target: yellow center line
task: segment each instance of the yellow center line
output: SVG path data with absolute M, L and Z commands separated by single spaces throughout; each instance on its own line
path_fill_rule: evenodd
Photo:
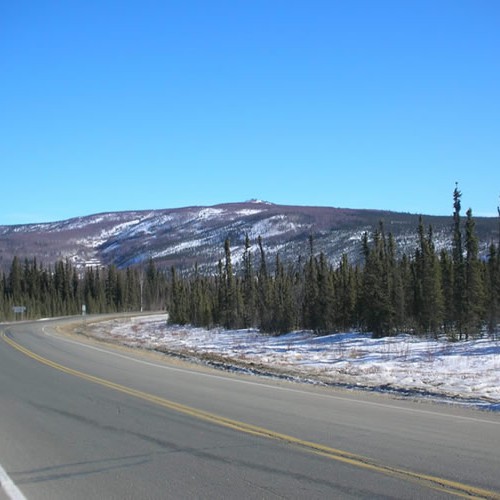
M 43 357 L 24 347 L 2 333 L 2 339 L 8 344 L 15 349 L 36 361 L 60 371 L 99 385 L 157 405 L 199 419 L 243 433 L 284 442 L 320 456 L 354 466 L 408 481 L 416 482 L 426 487 L 464 498 L 478 498 L 496 500 L 500 500 L 500 494 L 489 490 L 434 476 L 380 464 L 369 458 L 313 442 L 308 441 L 250 424 L 228 418 L 191 407 L 151 394 L 121 385 L 65 366 Z

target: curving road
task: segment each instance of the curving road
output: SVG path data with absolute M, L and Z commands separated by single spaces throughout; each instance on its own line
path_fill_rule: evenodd
M 0 333 L 0 499 L 149 499 L 170 498 L 174 499 L 377 498 L 441 498 L 472 497 L 500 499 L 500 415 L 443 405 L 400 400 L 377 394 L 329 389 L 224 373 L 135 350 L 101 344 L 88 339 L 62 334 L 58 328 L 75 319 L 2 325 Z

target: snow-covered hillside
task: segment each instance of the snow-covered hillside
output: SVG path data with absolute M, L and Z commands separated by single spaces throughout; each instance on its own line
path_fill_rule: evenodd
M 261 237 L 271 263 L 278 252 L 283 261 L 295 261 L 300 256 L 306 257 L 309 253 L 309 236 L 314 235 L 314 252 L 323 252 L 333 264 L 339 262 L 343 253 L 347 254 L 352 262 L 359 261 L 361 236 L 366 230 L 370 235 L 382 219 L 387 233 L 392 232 L 400 251 L 412 252 L 415 246 L 418 215 L 370 210 L 356 210 L 326 207 L 302 207 L 277 205 L 252 199 L 248 202 L 224 204 L 211 207 L 190 207 L 174 209 L 123 212 L 100 214 L 51 223 L 16 226 L 0 226 L 0 268 L 8 269 L 15 254 L 22 259 L 35 257 L 46 265 L 62 260 L 68 259 L 77 265 L 105 265 L 114 264 L 122 268 L 143 263 L 151 258 L 166 267 L 173 265 L 191 269 L 197 261 L 200 269 L 210 271 L 224 255 L 224 240 L 229 237 L 236 267 L 243 254 L 245 235 L 248 234 L 253 245 L 252 249 L 257 253 L 257 237 Z M 433 226 L 437 250 L 450 244 L 451 217 L 424 217 L 424 222 Z M 483 253 L 491 241 L 496 241 L 497 224 L 495 219 L 478 218 L 476 225 Z
M 427 340 L 405 335 L 373 340 L 369 335 L 354 333 L 315 336 L 308 332 L 295 332 L 277 337 L 261 334 L 253 330 L 226 331 L 217 329 L 211 330 L 167 325 L 165 314 L 122 320 L 115 320 L 88 325 L 88 333 L 101 338 L 120 342 L 130 346 L 181 354 L 188 357 L 214 361 L 250 371 L 327 384 L 340 384 L 345 386 L 390 391 L 415 397 L 427 397 L 435 400 L 475 405 L 485 409 L 500 410 L 500 340 L 483 339 L 452 343 L 442 340 Z

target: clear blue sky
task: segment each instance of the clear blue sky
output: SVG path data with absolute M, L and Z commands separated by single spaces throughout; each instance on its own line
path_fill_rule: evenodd
M 283 204 L 385 209 L 427 214 L 451 214 L 454 183 L 459 181 L 464 210 L 471 206 L 475 215 L 495 215 L 500 193 L 500 4 L 499 0 L 337 1 L 252 0 L 22 1 L 0 1 L 0 224 L 50 221 L 107 211 L 206 205 L 257 198 Z

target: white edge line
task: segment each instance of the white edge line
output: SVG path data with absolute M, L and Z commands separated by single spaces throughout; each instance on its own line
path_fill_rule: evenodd
M 0 484 L 3 489 L 7 495 L 11 500 L 27 500 L 23 494 L 7 474 L 0 464 Z

